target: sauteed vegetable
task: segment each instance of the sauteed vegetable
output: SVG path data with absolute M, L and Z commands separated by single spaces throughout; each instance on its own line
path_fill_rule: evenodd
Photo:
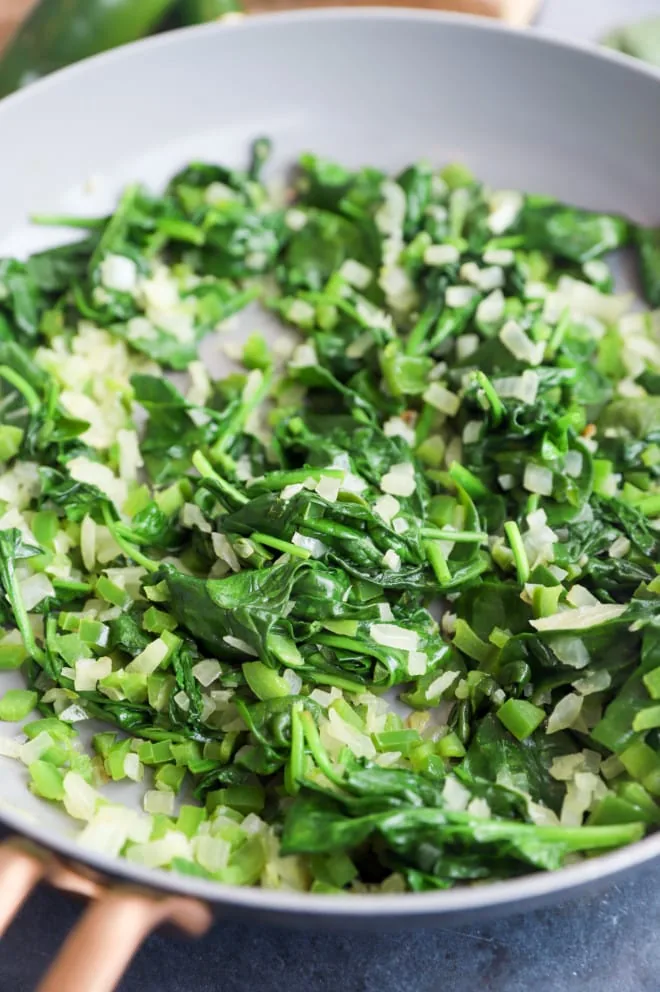
M 639 254 L 650 303 L 658 304 L 657 236 L 615 216 L 569 207 L 545 197 L 489 189 L 461 165 L 415 164 L 393 178 L 372 167 L 353 171 L 310 154 L 302 156 L 292 187 L 283 198 L 261 177 L 271 146 L 260 138 L 244 171 L 195 162 L 173 177 L 162 196 L 136 185 L 126 190 L 111 217 L 35 219 L 79 229 L 83 237 L 28 258 L 0 260 L 0 577 L 4 590 L 0 668 L 24 670 L 27 685 L 0 700 L 0 719 L 19 721 L 38 708 L 19 736 L 0 740 L 2 754 L 22 760 L 31 789 L 80 820 L 80 844 L 143 863 L 224 881 L 323 891 L 423 890 L 547 869 L 637 840 L 660 821 L 660 317 L 616 293 L 606 254 L 630 244 Z M 127 809 L 113 798 L 114 781 L 139 782 L 144 811 Z M 235 363 L 229 375 L 214 381 L 207 370 L 219 348 Z

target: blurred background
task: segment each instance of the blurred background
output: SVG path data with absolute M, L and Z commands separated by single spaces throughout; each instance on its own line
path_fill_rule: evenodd
M 161 31 L 228 18 L 233 19 L 254 13 L 334 5 L 332 0 L 0 0 L 0 98 L 50 72 L 89 56 Z M 521 27 L 537 24 L 577 38 L 592 38 L 635 57 L 660 65 L 660 4 L 655 0 L 530 0 L 345 0 L 344 5 L 406 6 L 455 11 L 491 17 Z

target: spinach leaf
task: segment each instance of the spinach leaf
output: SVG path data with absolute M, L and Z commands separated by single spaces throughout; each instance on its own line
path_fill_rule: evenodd
M 629 241 L 629 225 L 620 217 L 587 211 L 544 200 L 538 203 L 536 198 L 529 197 L 522 212 L 520 226 L 526 240 L 526 245 L 531 249 L 551 252 L 570 261 L 583 263 L 623 246 Z
M 635 241 L 637 249 L 641 279 L 645 297 L 648 303 L 654 307 L 660 306 L 660 229 L 636 227 L 635 232 Z

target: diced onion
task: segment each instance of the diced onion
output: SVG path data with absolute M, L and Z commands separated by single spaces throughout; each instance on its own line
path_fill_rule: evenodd
M 213 532 L 211 536 L 213 550 L 217 557 L 228 564 L 232 571 L 236 572 L 240 571 L 240 562 L 229 539 L 223 534 Z
M 395 572 L 399 572 L 401 568 L 401 559 L 397 552 L 392 549 L 389 549 L 383 556 L 382 561 L 384 566 L 389 570 Z
M 72 478 L 78 481 L 95 486 L 103 493 L 110 498 L 120 510 L 127 497 L 127 487 L 125 481 L 117 478 L 110 468 L 98 462 L 94 462 L 84 456 L 79 456 L 67 461 L 67 469 Z
M 616 538 L 610 547 L 608 553 L 611 558 L 617 559 L 624 558 L 629 552 L 631 548 L 631 541 L 626 537 L 622 535 Z
M 517 322 L 513 320 L 509 320 L 504 324 L 499 333 L 500 340 L 515 358 L 533 366 L 539 365 L 543 358 L 545 347 L 545 342 L 533 343 Z
M 75 819 L 90 820 L 94 815 L 98 801 L 102 798 L 100 793 L 90 786 L 80 774 L 70 771 L 65 774 L 63 782 L 64 793 L 63 802 L 68 814 Z
M 479 441 L 483 427 L 483 422 L 476 420 L 471 420 L 466 423 L 462 435 L 462 440 L 464 444 L 472 444 Z
M 215 659 L 205 659 L 195 664 L 192 669 L 192 673 L 196 680 L 205 688 L 212 684 L 219 676 L 222 670 L 220 665 Z
M 323 729 L 328 736 L 342 745 L 347 745 L 356 756 L 369 758 L 375 756 L 376 751 L 371 738 L 343 720 L 332 707 L 328 711 L 328 722 Z
M 280 499 L 287 501 L 302 491 L 304 487 L 302 483 L 296 483 L 285 486 L 281 491 L 280 494 Z
M 89 571 L 93 571 L 96 560 L 96 533 L 97 525 L 90 515 L 86 513 L 81 525 L 80 538 L 81 554 L 85 568 Z
M 131 781 L 141 781 L 144 770 L 143 766 L 139 759 L 138 754 L 134 752 L 130 752 L 125 756 L 123 766 L 124 773 Z
M 169 649 L 166 643 L 159 637 L 153 641 L 126 666 L 125 671 L 150 675 L 158 668 L 168 655 Z
M 305 343 L 296 347 L 289 362 L 289 367 L 294 368 L 316 367 L 319 363 L 317 354 L 313 343 Z
M 493 248 L 484 252 L 483 256 L 483 260 L 487 265 L 508 266 L 513 264 L 515 260 L 515 254 L 513 250 L 509 249 L 497 249 Z
M 58 715 L 60 720 L 67 723 L 76 723 L 89 719 L 89 715 L 83 706 L 74 703 L 61 710 Z
M 603 670 L 598 670 L 592 674 L 577 680 L 573 683 L 575 690 L 584 696 L 603 691 L 611 685 L 612 678 L 610 672 Z
M 117 433 L 116 437 L 119 453 L 119 475 L 121 479 L 127 482 L 135 481 L 138 477 L 139 470 L 143 465 L 143 460 L 141 455 L 136 430 L 120 429 Z
M 321 476 L 316 486 L 316 491 L 318 495 L 330 502 L 335 502 L 341 487 L 341 479 L 330 476 Z
M 571 781 L 577 772 L 585 767 L 585 760 L 583 752 L 579 752 L 557 756 L 552 762 L 549 771 L 551 776 L 557 781 Z
M 491 809 L 486 799 L 477 797 L 470 801 L 467 807 L 467 811 L 471 816 L 484 819 L 487 819 L 491 817 Z
M 526 369 L 521 376 L 502 377 L 493 380 L 493 384 L 498 394 L 501 398 L 512 398 L 517 399 L 527 404 L 533 404 L 536 399 L 539 383 L 538 375 L 532 369 Z
M 432 244 L 424 251 L 424 262 L 427 266 L 434 267 L 442 267 L 457 262 L 461 255 L 455 246 L 448 244 Z
M 0 756 L 20 760 L 21 750 L 24 745 L 22 743 L 19 739 L 8 737 L 0 736 Z
M 616 324 L 631 307 L 635 297 L 632 293 L 621 295 L 604 294 L 590 284 L 562 274 L 558 282 L 556 291 L 548 293 L 544 307 L 544 319 L 552 324 L 558 321 L 563 311 L 568 307 L 570 312 L 576 317 L 587 316 L 596 318 L 609 325 Z
M 224 183 L 216 181 L 209 184 L 204 191 L 204 201 L 210 206 L 219 206 L 225 203 L 236 200 L 237 196 L 236 191 Z
M 231 635 L 225 635 L 222 640 L 229 646 L 248 655 L 258 656 L 258 652 L 253 649 L 252 646 L 242 639 Z
M 291 695 L 298 695 L 302 687 L 303 683 L 301 676 L 295 671 L 292 669 L 285 669 L 282 673 L 282 677 L 287 684 Z
M 170 864 L 174 858 L 182 858 L 186 860 L 191 860 L 191 849 L 190 842 L 184 834 L 178 831 L 168 831 L 162 839 L 152 841 L 142 844 L 136 844 L 128 848 L 126 854 L 127 859 L 133 862 L 150 868 L 163 867 Z M 173 794 L 159 791 L 157 795 L 164 797 L 170 796 L 173 804 Z M 155 791 L 146 795 L 154 795 Z M 161 812 L 160 808 L 153 812 Z
M 391 417 L 383 424 L 383 432 L 388 437 L 394 437 L 398 436 L 403 438 L 412 447 L 415 443 L 415 430 L 410 426 L 400 417 Z
M 338 273 L 351 285 L 358 289 L 364 289 L 368 286 L 372 279 L 372 272 L 368 267 L 353 259 L 346 259 L 341 266 Z
M 520 192 L 512 190 L 502 190 L 494 193 L 491 198 L 489 206 L 491 211 L 487 221 L 489 229 L 494 235 L 501 235 L 514 224 L 523 206 L 523 198 Z
M 47 575 L 43 573 L 36 573 L 26 578 L 19 580 L 20 595 L 24 606 L 27 611 L 31 611 L 40 603 L 44 600 L 55 595 L 55 590 Z
M 95 691 L 98 681 L 110 675 L 112 671 L 112 660 L 108 657 L 102 657 L 97 659 L 80 659 L 75 662 L 75 674 L 74 687 L 78 692 L 87 691 Z
M 469 790 L 453 775 L 450 774 L 446 777 L 442 792 L 442 797 L 445 805 L 449 810 L 457 812 L 465 810 L 472 796 Z
M 450 670 L 444 672 L 429 685 L 426 690 L 426 698 L 430 702 L 439 697 L 454 684 L 459 677 L 459 672 Z
M 194 527 L 205 533 L 211 533 L 212 529 L 211 525 L 206 519 L 199 506 L 192 503 L 184 503 L 180 512 L 180 521 L 182 526 L 190 529 Z
M 404 312 L 411 310 L 417 299 L 417 294 L 413 283 L 407 271 L 399 265 L 390 264 L 383 267 L 378 280 L 379 286 L 383 289 L 388 305 L 394 310 Z
M 408 655 L 407 667 L 408 673 L 413 677 L 417 677 L 425 674 L 428 664 L 428 657 L 424 651 L 411 651 Z
M 494 265 L 486 268 L 480 269 L 476 281 L 477 287 L 483 292 L 490 292 L 497 289 L 501 289 L 505 284 L 504 273 L 501 267 Z
M 137 290 L 138 272 L 136 263 L 130 258 L 120 255 L 107 255 L 102 261 L 99 267 L 101 283 L 106 289 L 132 294 Z
M 292 537 L 291 543 L 310 552 L 313 558 L 322 558 L 328 550 L 326 545 L 320 540 L 316 538 L 295 532 Z
M 458 286 L 450 286 L 447 290 L 445 296 L 445 302 L 447 307 L 452 308 L 461 308 L 467 305 L 474 297 L 478 293 L 474 287 L 470 286 L 456 285 Z
M 42 731 L 32 739 L 24 743 L 21 747 L 20 754 L 20 758 L 23 763 L 28 766 L 39 759 L 41 756 L 53 746 L 54 742 L 53 738 L 46 732 Z
M 627 605 L 611 604 L 601 604 L 594 607 L 582 607 L 561 612 L 548 617 L 531 620 L 530 624 L 538 631 L 562 630 L 577 630 L 588 629 L 618 618 L 626 611 Z
M 145 811 L 151 814 L 159 814 L 170 815 L 174 812 L 175 794 L 169 790 L 148 790 L 144 796 L 143 804 Z
M 231 846 L 229 842 L 219 837 L 201 835 L 194 838 L 192 842 L 192 848 L 196 861 L 207 871 L 213 874 L 219 872 L 226 867 L 231 851 Z
M 385 646 L 410 652 L 417 650 L 418 639 L 419 635 L 416 631 L 407 629 L 394 624 L 382 623 L 376 623 L 371 625 L 370 632 L 372 639 L 377 643 Z
M 461 266 L 459 274 L 461 279 L 476 286 L 479 280 L 480 272 L 478 265 L 473 260 L 465 263 Z
M 460 362 L 469 357 L 476 352 L 480 343 L 479 335 L 466 333 L 460 336 L 456 342 L 456 355 Z
M 600 601 L 585 587 L 578 584 L 574 584 L 566 596 L 567 602 L 576 607 L 596 607 L 600 605 Z
M 460 407 L 460 398 L 438 382 L 432 382 L 427 388 L 423 395 L 425 402 L 449 416 L 455 416 Z
M 386 494 L 377 499 L 373 506 L 374 511 L 385 523 L 389 525 L 393 519 L 400 510 L 400 504 L 393 496 Z
M 553 486 L 553 474 L 551 470 L 545 467 L 532 463 L 528 463 L 525 468 L 523 479 L 523 487 L 528 491 L 536 494 L 548 496 L 552 494 Z
M 288 228 L 293 231 L 299 231 L 307 225 L 308 218 L 305 212 L 296 208 L 290 208 L 285 215 L 285 223 Z
M 483 299 L 479 304 L 476 311 L 475 317 L 477 324 L 481 327 L 490 325 L 495 323 L 502 319 L 505 309 L 505 302 L 503 293 L 500 289 L 496 289 Z
M 381 480 L 380 487 L 382 491 L 390 495 L 407 497 L 411 495 L 415 492 L 416 486 L 414 471 L 414 466 L 410 463 L 399 463 L 392 466 L 389 472 L 386 473 Z
M 567 635 L 563 635 L 552 639 L 550 646 L 561 662 L 570 667 L 577 669 L 581 669 L 587 666 L 591 660 L 590 655 L 583 641 L 578 637 L 572 637 Z
M 546 732 L 548 735 L 574 726 L 580 714 L 583 703 L 583 697 L 575 693 L 571 693 L 561 698 L 548 718 Z
M 361 359 L 373 348 L 376 342 L 373 334 L 369 331 L 364 331 L 355 338 L 346 348 L 346 356 L 351 359 Z
M 581 452 L 573 449 L 571 449 L 566 454 L 564 458 L 564 470 L 567 475 L 573 478 L 576 478 L 580 476 L 582 472 L 584 459 Z
M 606 282 L 610 276 L 610 271 L 607 263 L 600 259 L 592 259 L 583 264 L 582 269 L 589 280 L 595 283 L 599 283 Z

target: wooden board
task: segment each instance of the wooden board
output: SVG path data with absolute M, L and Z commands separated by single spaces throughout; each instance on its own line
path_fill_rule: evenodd
M 522 26 L 530 23 L 539 7 L 541 0 L 346 0 L 338 5 L 334 0 L 245 0 L 246 10 L 250 13 L 260 13 L 287 9 L 329 6 L 395 6 L 445 10 L 482 15 L 501 19 L 511 24 Z M 4 46 L 12 34 L 38 0 L 0 0 L 0 51 Z
M 3 48 L 7 40 L 29 11 L 34 4 L 34 0 L 0 0 L 0 50 Z
M 245 9 L 250 13 L 265 13 L 269 11 L 335 6 L 379 6 L 404 7 L 441 10 L 486 16 L 500 19 L 517 26 L 524 26 L 530 23 L 540 6 L 540 0 L 340 0 L 339 4 L 337 0 L 244 0 Z

